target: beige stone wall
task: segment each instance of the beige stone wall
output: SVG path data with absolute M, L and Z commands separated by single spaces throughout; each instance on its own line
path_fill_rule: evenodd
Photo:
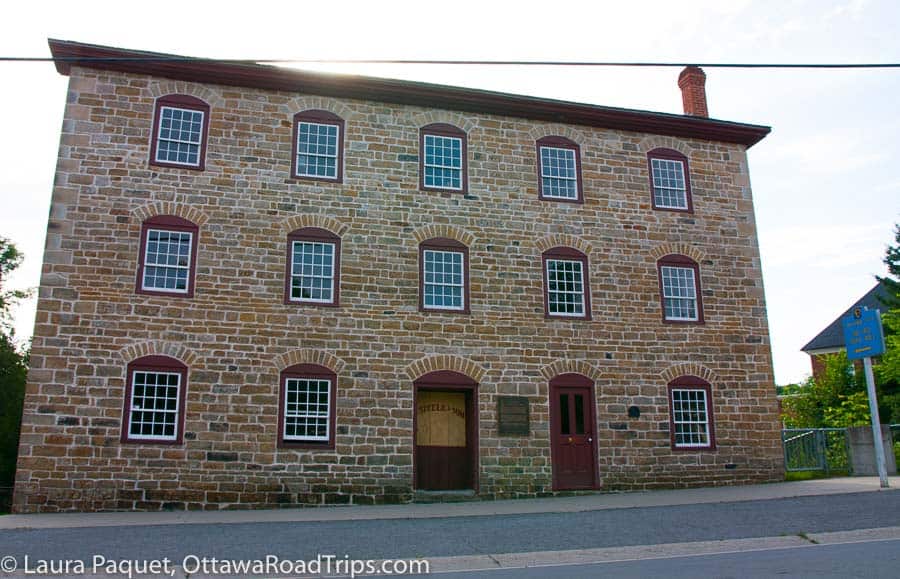
M 62 510 L 257 507 L 304 503 L 404 501 L 412 497 L 413 379 L 428 370 L 458 370 L 478 380 L 480 495 L 491 497 L 542 495 L 551 492 L 547 380 L 561 372 L 578 371 L 596 381 L 600 480 L 604 489 L 638 489 L 775 480 L 781 476 L 781 451 L 764 298 L 746 156 L 742 146 L 394 105 L 189 83 L 73 68 L 59 152 L 23 425 L 15 501 L 18 512 Z M 189 365 L 184 445 L 120 444 L 126 363 L 145 354 L 167 354 Z M 334 451 L 276 449 L 279 371 L 300 362 L 324 363 L 337 373 L 337 431 Z M 190 300 L 134 294 L 141 220 L 159 214 L 181 215 L 200 227 L 195 297 Z M 320 226 L 342 236 L 341 307 L 321 308 L 283 304 L 286 234 L 301 225 Z M 211 105 L 206 171 L 150 167 L 148 161 L 154 98 L 171 93 L 195 95 Z M 470 257 L 471 315 L 418 312 L 418 242 L 438 232 L 467 242 Z M 291 117 L 306 109 L 328 109 L 346 120 L 344 184 L 319 184 L 291 179 Z M 589 255 L 592 321 L 544 319 L 540 252 L 559 243 L 574 246 Z M 712 384 L 718 450 L 678 453 L 670 451 L 666 384 L 683 373 L 702 375 Z M 418 128 L 432 122 L 452 123 L 468 133 L 469 195 L 426 193 L 418 189 Z M 701 265 L 705 325 L 663 325 L 655 259 L 673 251 L 690 255 Z M 535 140 L 548 135 L 567 136 L 581 146 L 585 204 L 538 201 Z M 694 214 L 651 210 L 646 152 L 660 145 L 677 149 L 690 159 Z M 531 436 L 500 438 L 496 426 L 496 396 L 521 395 L 530 398 Z M 640 419 L 627 418 L 630 404 L 642 408 Z

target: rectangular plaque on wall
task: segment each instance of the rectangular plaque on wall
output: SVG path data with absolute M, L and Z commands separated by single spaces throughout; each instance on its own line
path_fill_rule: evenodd
M 527 397 L 507 396 L 502 396 L 498 398 L 498 427 L 499 435 L 503 436 L 526 435 L 530 435 L 529 406 L 529 401 Z

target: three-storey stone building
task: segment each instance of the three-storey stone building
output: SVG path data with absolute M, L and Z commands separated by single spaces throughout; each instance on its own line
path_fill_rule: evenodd
M 520 497 L 574 490 L 614 490 L 770 481 L 781 477 L 780 437 L 746 150 L 765 136 L 768 128 L 707 119 L 703 71 L 688 67 L 680 78 L 687 115 L 658 114 L 394 80 L 338 76 L 251 65 L 179 58 L 51 40 L 58 70 L 70 78 L 49 223 L 14 499 L 16 511 L 254 507 L 336 502 L 365 503 L 412 500 L 416 491 L 469 490 L 484 497 Z

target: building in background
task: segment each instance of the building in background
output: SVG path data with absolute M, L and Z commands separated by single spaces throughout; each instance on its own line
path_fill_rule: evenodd
M 118 509 L 197 509 L 410 501 L 418 494 L 466 491 L 482 497 L 523 497 L 578 490 L 626 490 L 780 480 L 783 468 L 767 321 L 746 153 L 770 129 L 707 118 L 703 71 L 690 66 L 679 77 L 686 115 L 669 115 L 395 80 L 335 75 L 177 57 L 51 40 L 58 71 L 70 78 L 46 245 L 13 508 L 19 512 Z
M 801 350 L 810 356 L 813 377 L 819 377 L 825 368 L 825 356 L 845 350 L 845 346 L 842 325 L 842 320 L 858 308 L 878 309 L 885 313 L 888 309 L 887 303 L 893 298 L 889 289 L 883 284 L 879 282 L 861 298 L 839 316 L 804 346 Z

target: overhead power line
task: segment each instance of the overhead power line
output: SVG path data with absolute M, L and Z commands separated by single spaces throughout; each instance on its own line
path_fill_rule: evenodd
M 529 66 L 614 67 L 674 67 L 697 66 L 707 68 L 776 69 L 879 69 L 900 68 L 900 63 L 713 63 L 691 62 L 627 62 L 605 61 L 542 61 L 520 60 L 442 60 L 420 59 L 212 59 L 192 57 L 172 56 L 98 57 L 26 57 L 0 56 L 0 62 L 56 62 L 105 63 L 182 62 L 244 64 L 337 64 L 404 65 Z

